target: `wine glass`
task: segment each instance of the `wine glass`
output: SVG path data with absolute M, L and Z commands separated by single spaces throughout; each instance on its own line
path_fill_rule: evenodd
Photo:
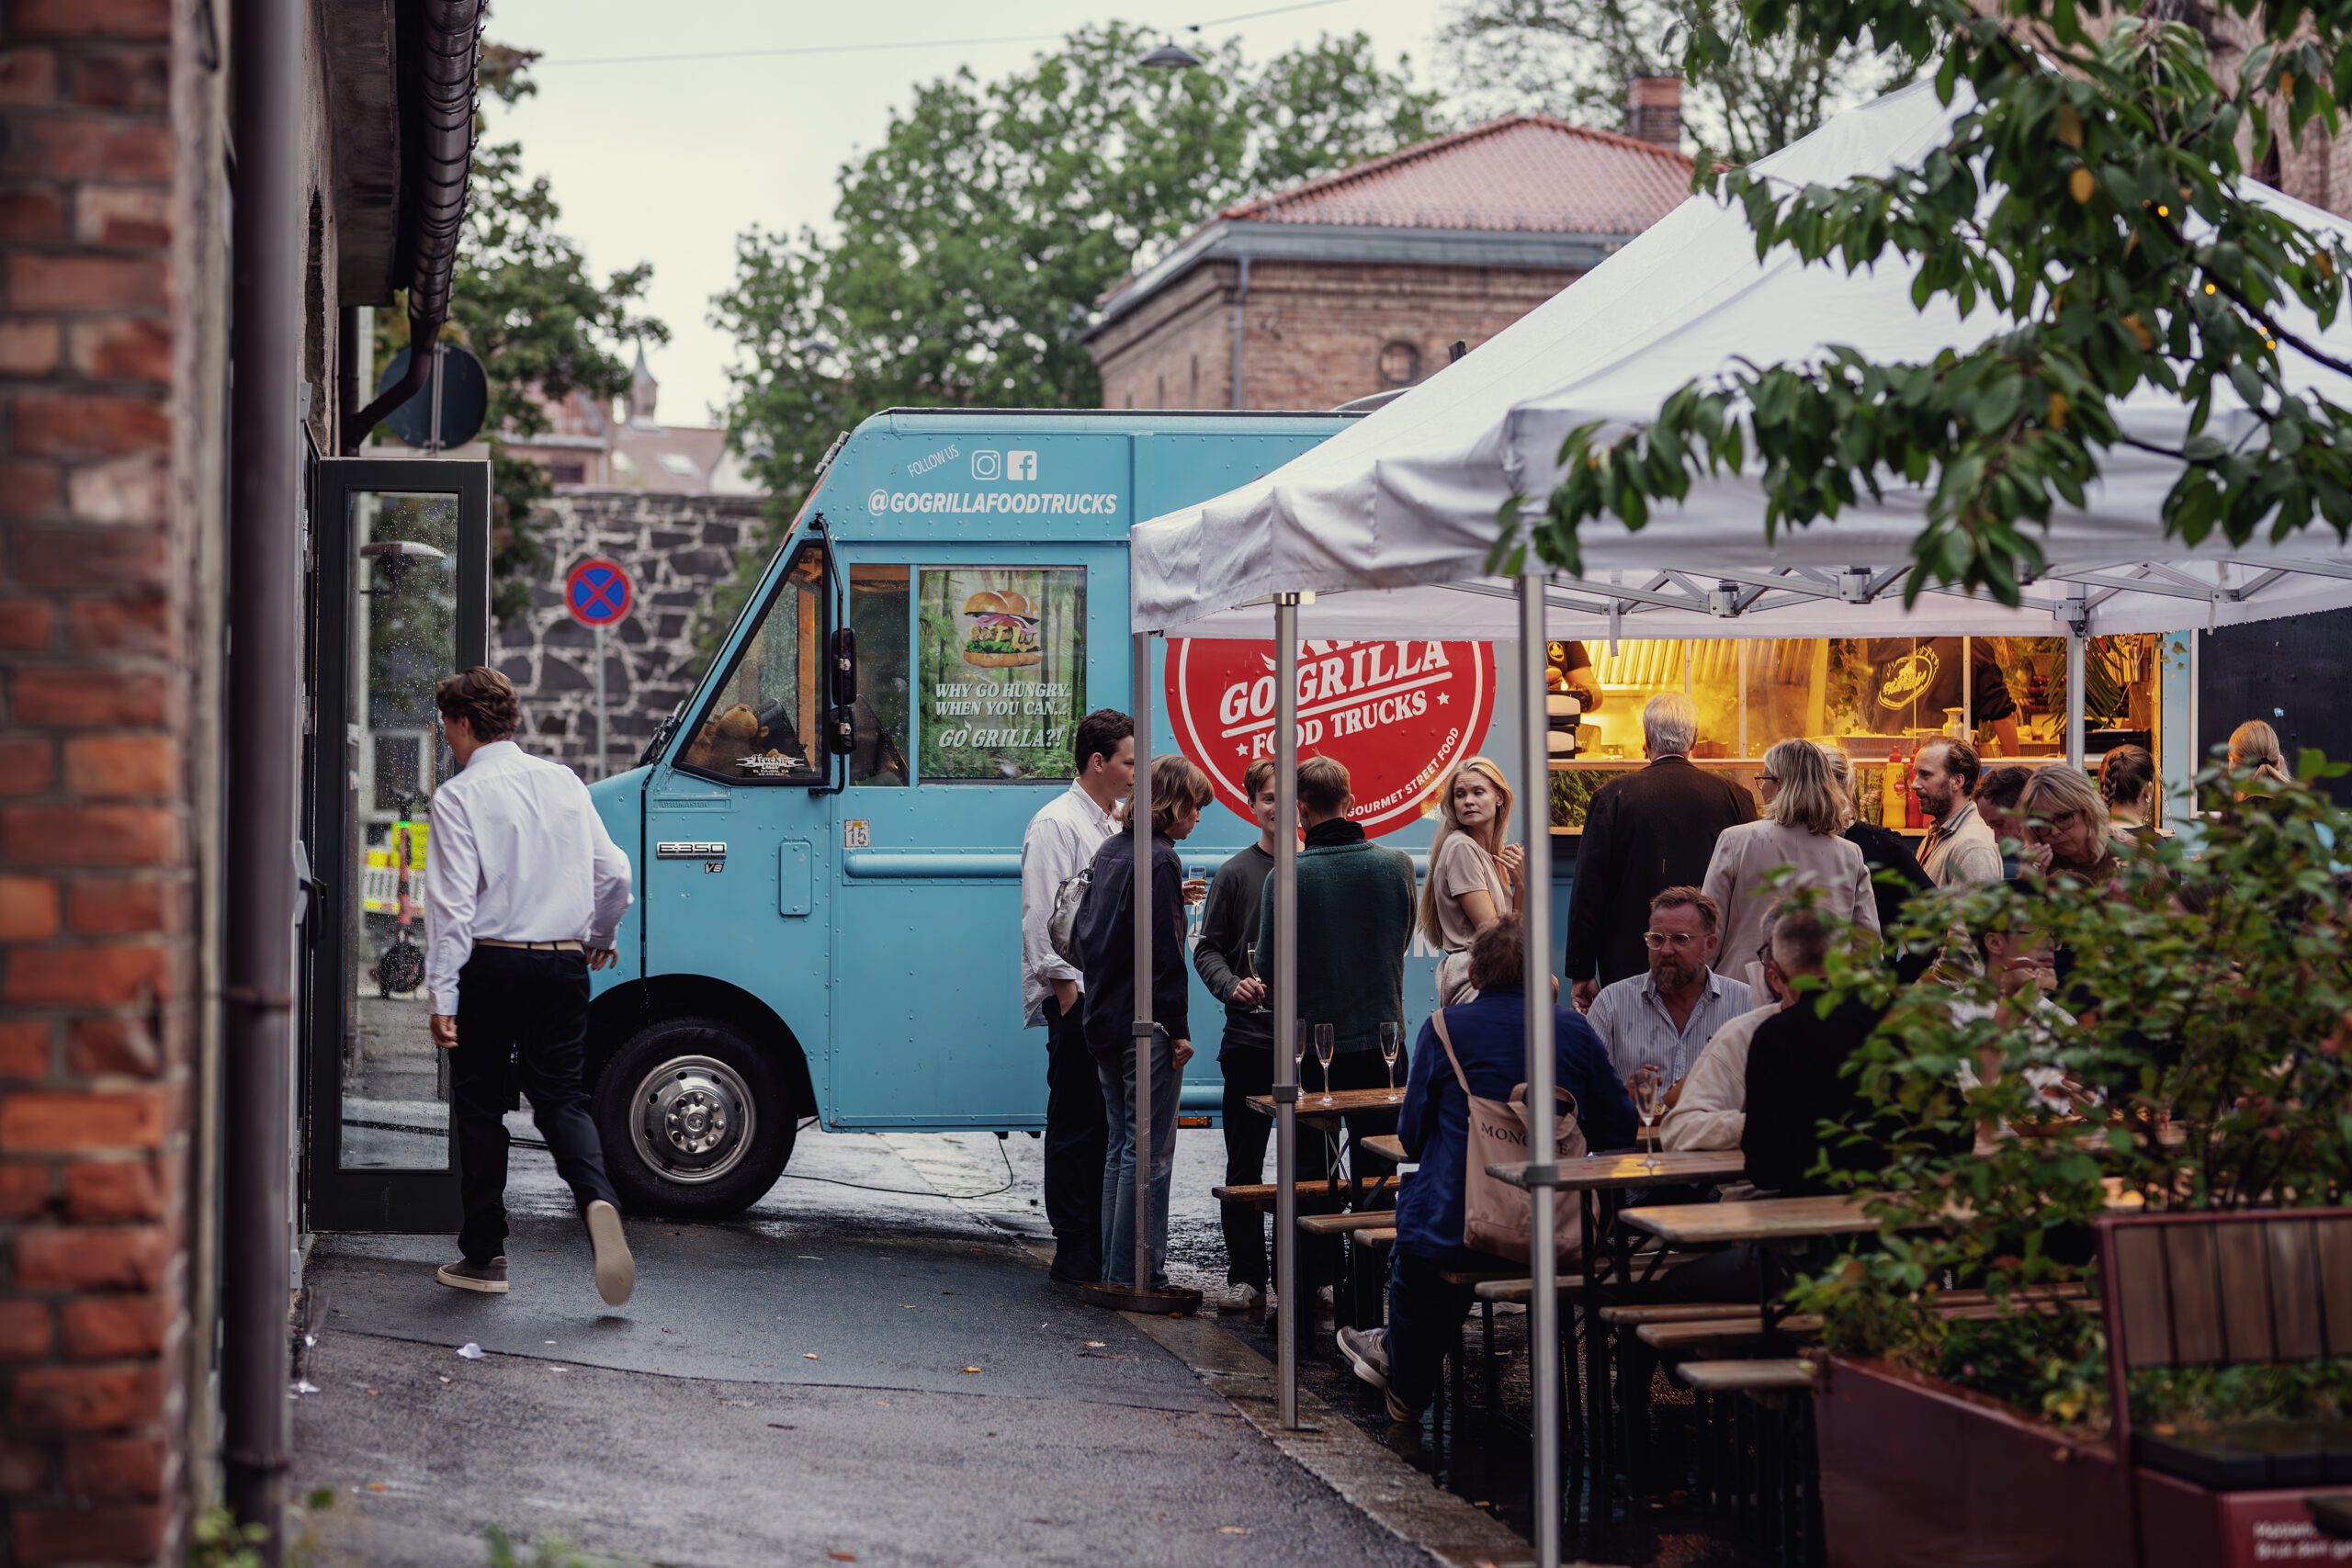
M 1303 1068 L 1306 1052 L 1311 1039 L 1311 1029 L 1307 1021 L 1302 1018 L 1295 1021 L 1294 1039 L 1294 1087 L 1303 1086 Z
M 1664 1068 L 1657 1063 L 1644 1063 L 1635 1069 L 1630 1082 L 1637 1112 L 1641 1120 L 1645 1156 L 1645 1169 L 1653 1174 L 1660 1168 L 1655 1155 L 1652 1128 L 1664 1111 L 1666 1085 Z
M 1324 1084 L 1323 1102 L 1327 1107 L 1336 1102 L 1331 1092 L 1330 1071 L 1335 1054 L 1335 1025 L 1327 1022 L 1316 1024 L 1314 1040 L 1316 1055 L 1322 1070 Z
M 1251 944 L 1247 953 L 1250 977 L 1265 980 L 1263 965 L 1266 955 L 1266 945 L 1262 941 Z M 1270 1014 L 1272 1010 L 1267 1000 L 1262 1000 L 1250 1010 L 1257 1014 Z M 1267 997 L 1271 997 L 1270 985 Z
M 1383 1021 L 1378 1026 L 1378 1042 L 1380 1051 L 1387 1069 L 1389 1089 L 1393 1093 L 1396 1088 L 1395 1079 L 1396 1064 L 1401 1050 L 1401 1024 L 1395 1021 Z

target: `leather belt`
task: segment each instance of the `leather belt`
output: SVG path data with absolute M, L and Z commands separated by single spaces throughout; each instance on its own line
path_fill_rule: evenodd
M 521 942 L 477 937 L 473 939 L 473 946 L 534 951 L 584 952 L 584 943 L 578 940 L 542 942 Z

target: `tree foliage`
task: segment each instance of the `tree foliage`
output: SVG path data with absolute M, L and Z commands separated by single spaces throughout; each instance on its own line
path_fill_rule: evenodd
M 2107 16 L 2077 0 L 2007 0 L 1990 16 L 1962 0 L 1747 0 L 1738 32 L 1702 26 L 1690 35 L 1685 63 L 1695 73 L 1755 40 L 1801 36 L 1843 45 L 1874 39 L 1935 75 L 1946 103 L 1967 100 L 1945 143 L 1893 175 L 1799 188 L 1746 168 L 1716 174 L 1710 188 L 1745 209 L 1761 253 L 1784 243 L 1809 262 L 1847 267 L 1901 265 L 1915 275 L 1914 303 L 1997 311 L 2002 328 L 1978 345 L 1920 363 L 1881 364 L 1845 347 L 1804 363 L 1749 365 L 1681 389 L 1648 426 L 1627 434 L 1581 426 L 1563 445 L 1566 473 L 1532 532 L 1543 558 L 1574 570 L 1577 525 L 1607 513 L 1636 529 L 1702 476 L 1747 462 L 1760 467 L 1767 491 L 1766 531 L 1823 520 L 1890 482 L 1921 485 L 1929 496 L 1908 592 L 1938 582 L 1975 586 L 2009 604 L 2045 564 L 2036 536 L 2058 502 L 2077 505 L 2116 446 L 2141 446 L 2182 465 L 2161 510 L 2166 533 L 2186 542 L 2286 536 L 2320 516 L 2342 536 L 2352 523 L 2352 427 L 2345 409 L 2308 388 L 2312 367 L 2347 370 L 2282 318 L 2300 306 L 2324 326 L 2335 320 L 2352 254 L 2248 196 L 2241 181 L 2282 136 L 2333 134 L 2352 78 L 2352 53 L 2335 48 L 2352 6 L 2223 3 L 2257 38 L 2230 72 L 2217 74 L 2207 39 L 2179 23 Z M 2177 400 L 2185 419 L 2178 444 L 2151 445 L 2122 431 L 2117 412 L 2132 396 Z M 2207 424 L 2223 386 L 2252 410 L 2254 430 L 2226 444 Z M 1520 546 L 1511 508 L 1498 560 Z
M 921 86 L 876 146 L 842 168 L 832 233 L 749 231 L 739 239 L 737 279 L 715 303 L 713 321 L 737 338 L 729 426 L 776 502 L 777 518 L 791 516 L 827 444 L 867 414 L 891 405 L 1093 407 L 1101 383 L 1082 337 L 1105 290 L 1228 202 L 1351 164 L 1423 136 L 1432 128 L 1432 100 L 1411 88 L 1403 65 L 1383 67 L 1362 35 L 1328 39 L 1255 65 L 1231 41 L 1207 53 L 1204 68 L 1177 73 L 1146 71 L 1136 62 L 1157 37 L 1119 24 L 1082 28 L 1025 69 L 989 84 L 964 71 Z
M 548 565 L 533 515 L 553 492 L 540 466 L 508 450 L 510 442 L 548 429 L 542 400 L 558 401 L 576 390 L 605 402 L 628 388 L 631 366 L 622 355 L 630 343 L 667 343 L 668 328 L 639 310 L 652 270 L 646 263 L 596 278 L 575 243 L 556 228 L 561 213 L 546 179 L 524 173 L 520 142 L 489 143 L 478 115 L 470 186 L 445 341 L 467 346 L 483 362 L 489 390 L 486 427 L 491 433 L 493 609 L 503 622 L 528 606 L 530 580 Z M 537 54 L 485 43 L 480 75 L 481 89 L 509 106 L 537 92 L 528 70 Z M 408 341 L 405 316 L 379 312 L 378 350 L 385 359 Z
M 1598 129 L 1628 130 L 1627 83 L 1635 76 L 1685 74 L 1681 43 L 1698 28 L 1731 12 L 1730 0 L 1464 0 L 1444 30 L 1458 78 L 1468 99 L 1501 109 L 1532 107 Z M 1766 39 L 1733 32 L 1723 54 L 1690 73 L 1684 105 L 1686 126 L 1703 154 L 1746 164 L 1812 131 L 1834 110 L 1886 91 L 1908 73 L 1899 62 L 1869 47 L 1824 48 L 1810 37 L 1792 33 Z

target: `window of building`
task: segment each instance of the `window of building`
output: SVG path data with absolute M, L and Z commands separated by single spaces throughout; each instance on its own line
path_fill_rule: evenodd
M 578 485 L 585 482 L 585 465 L 581 462 L 558 462 L 550 465 L 550 478 L 552 483 L 560 485 Z
M 1378 370 L 1383 381 L 1391 386 L 1408 386 L 1419 379 L 1421 360 L 1419 349 L 1412 344 L 1399 340 L 1388 343 L 1381 350 L 1378 361 Z
M 664 452 L 658 457 L 661 467 L 669 473 L 680 477 L 699 478 L 700 470 L 691 457 L 684 454 L 673 452 Z

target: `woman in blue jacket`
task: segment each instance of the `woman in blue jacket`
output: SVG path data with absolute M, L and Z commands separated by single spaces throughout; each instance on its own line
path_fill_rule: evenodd
M 1445 1271 L 1500 1271 L 1520 1265 L 1464 1247 L 1464 1182 L 1468 1139 L 1468 1105 L 1432 1027 L 1425 1023 L 1414 1051 L 1398 1132 L 1407 1157 L 1419 1166 L 1399 1189 L 1387 1325 L 1385 1330 L 1341 1329 L 1338 1342 L 1360 1378 L 1385 1392 L 1389 1415 L 1399 1422 L 1416 1420 L 1434 1392 L 1442 1357 L 1475 1299 L 1472 1286 L 1446 1283 Z M 1449 1037 L 1473 1094 L 1501 1102 L 1527 1079 L 1525 1048 L 1524 941 L 1518 919 L 1508 916 L 1479 932 L 1469 950 L 1474 999 L 1444 1010 Z M 1636 1115 L 1604 1045 L 1581 1015 L 1554 996 L 1555 1083 L 1573 1097 L 1589 1148 L 1599 1152 L 1634 1144 Z
M 1136 1050 L 1131 1030 L 1136 1014 L 1133 908 L 1135 856 L 1129 801 L 1118 807 L 1123 830 L 1103 841 L 1092 863 L 1092 874 L 1074 927 L 1084 986 L 1083 1032 L 1096 1065 L 1106 1109 L 1107 1144 L 1102 1198 L 1103 1279 L 1114 1284 L 1133 1286 L 1136 1262 Z M 1193 1054 L 1187 1014 L 1190 973 L 1185 948 L 1184 875 L 1175 843 L 1190 834 L 1213 795 L 1209 779 L 1182 755 L 1162 755 L 1151 762 L 1153 940 L 1152 1017 L 1156 1024 L 1152 1052 L 1151 1288 L 1165 1288 L 1166 1235 L 1181 1070 Z

